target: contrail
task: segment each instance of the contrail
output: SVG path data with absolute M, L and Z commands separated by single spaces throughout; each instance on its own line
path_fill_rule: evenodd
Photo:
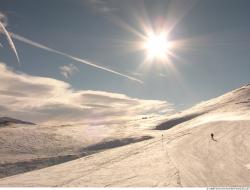
M 20 65 L 20 62 L 19 57 L 14 44 L 12 40 L 10 35 L 3 24 L 2 23 L 1 21 L 0 23 L 0 29 L 1 27 L 3 31 L 6 36 L 10 46 L 14 52 L 16 56 L 18 62 Z
M 98 65 L 95 64 L 83 59 L 72 56 L 66 53 L 64 53 L 60 51 L 50 48 L 46 46 L 33 41 L 16 34 L 12 33 L 11 32 L 11 36 L 15 39 L 30 45 L 41 49 L 61 55 L 78 62 L 94 67 L 111 73 L 127 78 L 134 81 L 138 82 L 142 84 L 144 83 L 143 81 L 128 75 L 126 75 L 108 68 Z

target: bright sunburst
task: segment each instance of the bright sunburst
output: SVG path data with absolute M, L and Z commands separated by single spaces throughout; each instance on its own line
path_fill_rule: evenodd
M 170 43 L 167 38 L 167 36 L 165 32 L 162 32 L 157 34 L 153 33 L 149 35 L 144 43 L 144 47 L 147 52 L 147 59 L 153 60 L 154 59 L 161 60 L 163 61 L 167 59 L 168 52 L 170 48 L 171 48 Z

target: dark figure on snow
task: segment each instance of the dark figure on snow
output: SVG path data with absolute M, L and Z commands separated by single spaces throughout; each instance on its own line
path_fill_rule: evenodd
M 215 134 L 211 133 L 211 139 L 214 140 L 215 140 L 214 137 L 214 135 Z

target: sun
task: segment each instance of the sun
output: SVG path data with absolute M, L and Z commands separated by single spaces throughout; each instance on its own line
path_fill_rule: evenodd
M 149 35 L 146 39 L 144 43 L 144 48 L 147 52 L 147 59 L 153 60 L 158 59 L 156 60 L 161 60 L 163 61 L 167 59 L 168 52 L 171 47 L 170 43 L 167 38 L 167 36 L 165 32 L 160 32 L 162 33 L 155 34 L 153 33 Z

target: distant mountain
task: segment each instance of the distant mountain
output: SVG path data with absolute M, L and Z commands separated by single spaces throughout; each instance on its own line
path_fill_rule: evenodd
M 12 124 L 23 124 L 32 125 L 36 125 L 35 123 L 24 121 L 8 117 L 0 117 L 0 126 Z

